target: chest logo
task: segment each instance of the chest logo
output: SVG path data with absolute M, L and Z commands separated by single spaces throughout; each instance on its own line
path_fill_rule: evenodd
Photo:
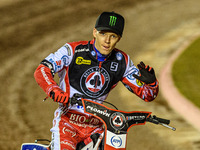
M 82 57 L 77 57 L 76 60 L 76 64 L 80 65 L 83 64 L 87 65 L 91 65 L 91 60 L 86 60 Z
M 80 82 L 80 86 L 83 92 L 88 96 L 95 98 L 100 97 L 104 92 L 107 88 L 110 81 L 110 77 L 107 71 L 103 68 L 101 68 L 101 72 L 99 72 L 99 67 L 92 67 L 84 72 L 81 78 Z

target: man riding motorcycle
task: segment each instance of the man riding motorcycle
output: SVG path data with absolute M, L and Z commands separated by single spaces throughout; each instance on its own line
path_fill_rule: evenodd
M 53 99 L 54 101 L 59 103 L 59 107 L 55 112 L 55 117 L 53 121 L 53 126 L 51 130 L 52 134 L 52 150 L 74 150 L 77 148 L 77 144 L 81 142 L 83 145 L 87 145 L 92 140 L 91 135 L 98 133 L 100 134 L 104 131 L 100 120 L 94 117 L 84 113 L 83 108 L 80 106 L 75 105 L 68 107 L 69 98 L 72 98 L 75 93 L 86 95 L 90 99 L 95 101 L 101 103 L 106 99 L 109 93 L 118 83 L 120 81 L 124 84 L 127 89 L 138 96 L 144 101 L 149 102 L 155 99 L 158 93 L 158 82 L 155 76 L 154 70 L 152 67 L 146 66 L 142 61 L 137 65 L 139 69 L 134 65 L 129 56 L 124 52 L 116 48 L 115 47 L 122 37 L 124 26 L 124 19 L 121 15 L 114 12 L 103 12 L 97 19 L 93 33 L 94 40 L 88 41 L 83 41 L 67 43 L 55 52 L 46 57 L 39 65 L 34 74 L 36 81 L 49 97 Z M 54 81 L 54 73 L 58 73 L 60 80 L 59 85 Z

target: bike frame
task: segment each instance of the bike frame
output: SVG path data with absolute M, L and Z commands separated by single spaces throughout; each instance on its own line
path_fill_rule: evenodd
M 146 123 L 146 119 L 151 115 L 151 112 L 141 111 L 135 111 L 127 112 L 119 110 L 109 108 L 104 105 L 90 100 L 84 99 L 82 99 L 82 103 L 84 108 L 84 112 L 91 115 L 96 117 L 101 120 L 104 124 L 104 150 L 126 150 L 127 133 L 132 126 L 139 125 L 143 125 Z
M 159 118 L 155 116 L 151 117 L 152 112 L 142 111 L 132 111 L 128 112 L 114 109 L 112 109 L 104 105 L 87 99 L 81 98 L 81 100 L 76 100 L 72 102 L 69 103 L 72 105 L 76 104 L 81 105 L 83 105 L 84 111 L 86 113 L 96 117 L 97 118 L 103 122 L 104 126 L 104 133 L 101 134 L 98 138 L 96 142 L 93 141 L 81 149 L 82 150 L 102 150 L 100 149 L 107 150 L 126 150 L 127 140 L 127 134 L 131 127 L 138 125 L 145 125 L 146 121 L 156 124 L 159 124 L 171 129 L 175 131 L 176 129 L 168 125 L 170 121 L 165 119 Z M 44 145 L 36 143 L 25 143 L 23 144 L 22 145 L 21 150 L 34 149 L 34 148 L 38 150 L 50 150 L 50 144 L 48 145 Z M 102 141 L 103 139 L 103 148 L 99 148 L 99 146 Z

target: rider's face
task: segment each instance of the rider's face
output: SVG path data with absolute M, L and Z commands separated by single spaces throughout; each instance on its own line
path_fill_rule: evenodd
M 104 55 L 106 55 L 110 54 L 113 49 L 114 49 L 116 45 L 119 41 L 120 40 L 120 36 L 115 33 L 114 33 L 110 31 L 97 31 L 94 27 L 93 34 L 93 35 L 95 39 L 95 46 L 100 53 Z

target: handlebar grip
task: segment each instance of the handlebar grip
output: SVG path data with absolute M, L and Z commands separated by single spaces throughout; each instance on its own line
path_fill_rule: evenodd
M 155 124 L 159 124 L 158 120 L 154 119 L 154 118 L 150 116 L 145 120 L 147 121 Z
M 83 105 L 81 100 L 79 98 L 79 101 L 76 97 L 73 97 L 69 98 L 69 103 L 72 105 L 76 104 L 80 106 L 82 106 Z
M 157 117 L 156 117 L 154 114 L 153 119 L 156 119 L 159 123 L 163 123 L 169 125 L 170 124 L 170 120 Z

